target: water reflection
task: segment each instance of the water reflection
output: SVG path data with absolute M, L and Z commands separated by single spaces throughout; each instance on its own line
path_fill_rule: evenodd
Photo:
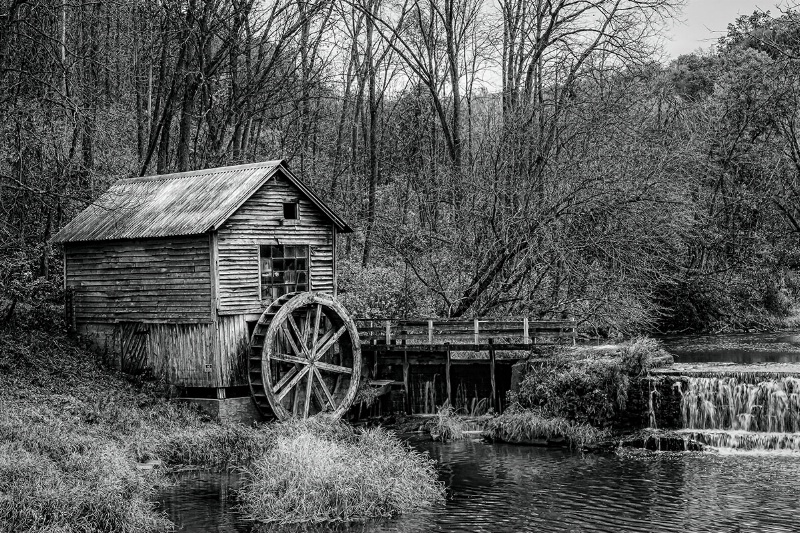
M 432 511 L 390 520 L 333 526 L 304 526 L 292 528 L 258 528 L 257 531 L 304 532 L 337 532 L 341 531 L 406 533 L 433 531 L 467 532 L 528 531 L 580 532 L 587 531 L 649 532 L 696 531 L 759 531 L 770 532 L 797 531 L 798 486 L 794 481 L 800 476 L 800 457 L 781 455 L 750 456 L 702 454 L 677 454 L 581 455 L 561 450 L 487 444 L 465 441 L 451 444 L 417 443 L 417 447 L 430 453 L 440 464 L 440 476 L 449 488 L 446 505 Z M 183 485 L 164 495 L 165 508 L 183 531 L 235 532 L 248 530 L 248 525 L 231 512 L 229 488 L 235 479 L 222 476 L 218 483 L 208 477 L 183 481 Z
M 683 363 L 706 362 L 757 363 L 759 362 L 786 363 L 800 362 L 800 334 L 793 332 L 779 332 L 777 333 L 751 333 L 712 335 L 695 335 L 665 336 L 660 339 L 667 350 L 677 356 L 676 360 Z

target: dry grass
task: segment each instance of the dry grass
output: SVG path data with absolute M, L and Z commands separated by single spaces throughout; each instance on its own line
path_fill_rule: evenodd
M 297 497 L 299 503 L 288 511 L 278 506 L 253 510 L 261 519 L 276 522 L 314 521 L 322 517 L 384 516 L 428 505 L 441 498 L 441 487 L 436 481 L 432 461 L 402 446 L 396 438 L 379 430 L 356 434 L 345 424 L 316 422 L 294 425 L 248 427 L 210 422 L 188 406 L 172 403 L 159 396 L 156 384 L 131 383 L 122 376 L 100 369 L 92 354 L 57 332 L 18 329 L 0 331 L 0 532 L 94 533 L 105 532 L 141 533 L 171 530 L 172 525 L 152 504 L 156 488 L 167 481 L 162 472 L 137 469 L 136 462 L 159 459 L 165 469 L 182 465 L 215 468 L 249 465 L 254 476 L 250 487 L 273 482 L 261 474 L 278 463 L 284 473 L 277 490 L 287 498 Z M 304 492 L 309 487 L 329 488 L 336 497 Z M 338 462 L 324 476 L 323 467 L 330 464 L 331 452 Z M 305 457 L 301 453 L 314 451 L 317 457 Z
M 253 520 L 270 523 L 289 523 L 339 521 L 392 516 L 433 506 L 443 500 L 443 485 L 437 481 L 433 460 L 409 448 L 381 428 L 357 431 L 338 421 L 313 420 L 283 424 L 277 427 L 277 443 L 274 450 L 244 469 L 246 480 L 239 494 L 242 512 Z

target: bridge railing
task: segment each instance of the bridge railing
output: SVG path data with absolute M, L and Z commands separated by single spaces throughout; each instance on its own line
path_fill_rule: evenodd
M 454 345 L 479 347 L 485 345 L 525 345 L 543 343 L 574 342 L 576 335 L 576 323 L 574 319 L 545 321 L 539 320 L 502 318 L 492 319 L 357 319 L 356 324 L 362 344 L 393 346 L 437 346 Z

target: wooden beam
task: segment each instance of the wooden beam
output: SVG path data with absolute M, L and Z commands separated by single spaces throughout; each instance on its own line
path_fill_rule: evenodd
M 480 344 L 479 339 L 479 321 L 476 317 L 474 320 L 474 343 L 476 346 Z
M 490 347 L 489 349 L 490 359 L 490 375 L 492 396 L 491 397 L 491 407 L 496 408 L 497 399 L 496 388 L 496 381 L 495 374 L 496 360 L 494 347 L 491 339 L 489 339 L 489 343 Z
M 433 320 L 428 320 L 428 344 L 432 345 L 433 343 Z
M 405 395 L 404 404 L 406 414 L 411 414 L 411 404 L 409 384 L 409 378 L 410 368 L 408 360 L 408 356 L 407 351 L 403 351 L 403 379 Z
M 447 398 L 450 405 L 453 406 L 452 397 L 451 374 L 451 353 L 449 347 L 446 351 L 446 380 Z
M 523 340 L 524 344 L 530 344 L 529 326 L 528 319 L 526 316 L 523 320 Z

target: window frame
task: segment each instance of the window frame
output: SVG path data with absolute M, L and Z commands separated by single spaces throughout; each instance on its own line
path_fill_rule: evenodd
M 296 221 L 300 220 L 299 201 L 295 200 L 282 201 L 283 215 L 283 221 Z M 294 217 L 292 218 L 286 216 L 286 210 L 289 205 L 294 205 Z
M 264 262 L 263 248 L 267 247 L 271 248 L 278 247 L 282 248 L 282 255 L 280 259 L 287 259 L 291 260 L 302 259 L 306 259 L 306 266 L 305 270 L 299 270 L 295 268 L 292 272 L 305 272 L 306 276 L 305 287 L 305 291 L 311 291 L 311 245 L 307 244 L 288 244 L 272 242 L 263 242 L 257 244 L 256 249 L 258 263 L 258 296 L 259 302 L 263 305 L 267 305 L 276 299 L 271 297 L 268 299 L 264 297 L 264 288 L 282 287 L 286 288 L 284 294 L 299 290 L 297 287 L 304 284 L 296 282 L 292 283 L 283 282 L 279 284 L 273 283 L 265 286 L 264 279 L 265 276 L 263 268 Z M 297 248 L 301 247 L 305 248 L 306 257 L 297 257 L 296 254 L 290 258 L 286 258 L 286 247 Z M 276 271 L 273 266 L 270 276 L 273 277 Z M 284 273 L 291 270 L 283 269 L 278 271 Z M 269 259 L 275 259 L 271 252 Z

